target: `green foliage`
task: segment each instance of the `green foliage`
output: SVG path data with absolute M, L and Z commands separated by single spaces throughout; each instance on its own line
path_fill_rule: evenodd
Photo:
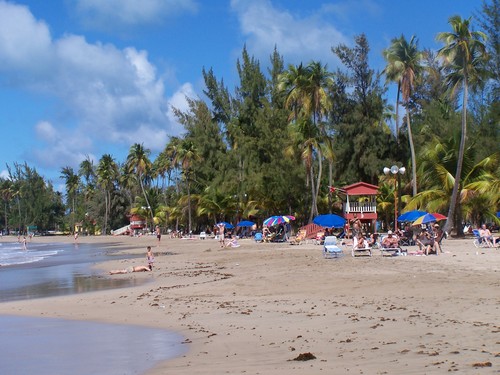
M 489 37 L 486 46 L 491 59 L 484 60 L 483 33 L 470 33 L 469 20 L 452 18 L 452 32 L 439 34 L 445 45 L 438 57 L 428 50 L 418 51 L 415 37 L 407 41 L 403 36 L 393 39 L 385 53 L 387 67 L 381 75 L 369 66 L 369 42 L 364 35 L 356 36 L 353 46 L 341 45 L 331 48 L 342 64 L 342 69 L 333 72 L 318 60 L 286 67 L 277 47 L 272 51 L 264 72 L 259 61 L 244 47 L 236 64 L 239 80 L 232 92 L 212 69 L 202 69 L 205 86 L 203 99 L 187 98 L 188 109 L 173 109 L 178 121 L 184 128 L 183 136 L 172 137 L 153 161 L 149 151 L 139 144 L 130 146 L 127 160 L 118 162 L 110 155 L 103 155 L 96 165 L 88 156 L 80 165 L 77 173 L 70 167 L 61 167 L 61 176 L 65 183 L 65 206 L 61 194 L 27 165 L 15 165 L 8 179 L 0 179 L 0 226 L 13 229 L 33 225 L 46 229 L 74 228 L 73 223 L 82 223 L 85 232 L 105 234 L 128 223 L 127 215 L 134 213 L 142 214 L 151 227 L 154 223 L 177 230 L 192 231 L 206 230 L 222 219 L 235 223 L 242 219 L 251 219 L 261 223 L 266 217 L 276 214 L 293 214 L 297 219 L 293 225 L 307 224 L 315 214 L 339 211 L 341 202 L 329 192 L 328 186 L 342 186 L 360 181 L 379 185 L 378 212 L 387 227 L 393 219 L 395 194 L 393 180 L 382 174 L 382 168 L 397 163 L 416 173 L 416 178 L 409 173 L 401 177 L 402 201 L 409 208 L 421 208 L 444 213 L 451 205 L 450 197 L 457 185 L 454 219 L 478 222 L 490 219 L 498 207 L 500 189 L 498 153 L 500 107 L 498 97 L 498 11 L 498 0 L 492 0 L 490 5 L 484 1 L 481 25 Z M 388 105 L 387 88 L 380 83 L 384 74 L 386 81 L 396 82 L 407 114 L 405 123 L 399 124 L 398 106 Z M 396 117 L 396 133 L 391 132 L 391 121 Z M 465 124 L 469 124 L 470 133 L 463 137 Z M 485 63 L 489 65 L 490 76 L 484 74 Z M 412 197 L 416 184 L 420 193 Z M 463 164 L 457 173 L 460 159 Z

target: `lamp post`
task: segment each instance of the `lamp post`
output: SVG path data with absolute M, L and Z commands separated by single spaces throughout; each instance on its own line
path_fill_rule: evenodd
M 395 199 L 394 204 L 394 231 L 396 231 L 398 227 L 398 223 L 397 219 L 398 215 L 398 201 L 397 184 L 397 180 L 398 174 L 404 175 L 406 168 L 404 167 L 399 168 L 398 166 L 394 165 L 390 168 L 386 167 L 384 167 L 383 171 L 385 175 L 393 174 L 394 178 L 394 195 Z

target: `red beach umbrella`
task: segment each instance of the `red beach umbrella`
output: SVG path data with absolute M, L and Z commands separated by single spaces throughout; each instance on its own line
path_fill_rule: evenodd
M 436 219 L 436 221 L 446 220 L 447 218 L 447 216 L 445 216 L 439 213 L 433 213 L 430 215 L 433 215 Z

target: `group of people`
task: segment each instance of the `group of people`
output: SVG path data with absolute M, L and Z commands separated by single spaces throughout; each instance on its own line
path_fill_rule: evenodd
M 415 244 L 419 246 L 421 252 L 426 255 L 443 253 L 441 246 L 441 240 L 444 238 L 445 234 L 441 227 L 437 223 L 430 227 L 423 227 L 414 239 Z M 407 238 L 413 240 L 413 233 L 410 231 L 403 231 L 393 232 L 390 229 L 380 243 L 380 246 L 384 249 L 395 249 L 400 248 L 402 239 Z M 378 242 L 378 233 L 369 234 L 367 237 L 359 229 L 353 237 L 353 250 L 361 250 L 370 248 Z
M 416 238 L 416 242 L 422 252 L 426 255 L 433 253 L 437 255 L 440 253 L 443 253 L 441 245 L 441 241 L 445 235 L 444 231 L 440 228 L 439 224 L 435 223 L 432 227 L 425 228 L 424 226 L 419 233 Z

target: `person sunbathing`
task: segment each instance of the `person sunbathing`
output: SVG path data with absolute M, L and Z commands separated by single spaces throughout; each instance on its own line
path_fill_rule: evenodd
M 487 227 L 485 224 L 482 224 L 481 228 L 479 228 L 479 232 L 480 238 L 482 242 L 486 243 L 487 247 L 494 247 L 494 245 L 495 241 L 491 232 Z
M 382 247 L 385 248 L 398 248 L 399 246 L 399 241 L 397 237 L 392 234 L 394 233 L 390 230 L 389 229 L 387 237 L 384 238 L 382 242 Z
M 426 229 L 422 229 L 420 233 L 417 237 L 416 242 L 419 247 L 419 248 L 421 252 L 422 250 L 425 255 L 429 255 L 431 251 L 434 251 L 434 246 L 435 240 L 433 236 Z
M 152 266 L 150 265 L 148 266 L 131 266 L 124 269 L 110 270 L 109 273 L 111 275 L 119 274 L 123 274 L 135 272 L 145 272 L 152 271 Z
M 240 247 L 240 245 L 237 240 L 236 238 L 232 238 L 234 239 L 230 239 L 226 244 L 225 247 L 230 247 L 235 248 Z
M 368 243 L 364 236 L 362 232 L 358 232 L 357 236 L 354 238 L 353 242 L 353 246 L 354 250 L 357 250 L 368 249 L 369 247 Z

